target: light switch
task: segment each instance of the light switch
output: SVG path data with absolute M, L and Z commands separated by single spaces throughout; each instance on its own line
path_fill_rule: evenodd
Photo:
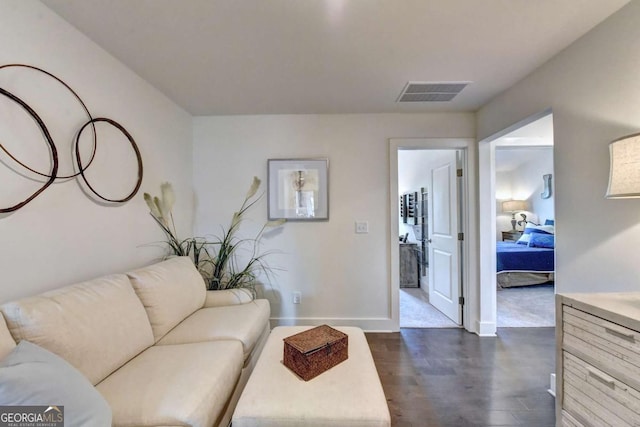
M 369 231 L 369 226 L 367 221 L 356 221 L 355 224 L 355 232 L 359 234 L 366 233 L 370 232 Z

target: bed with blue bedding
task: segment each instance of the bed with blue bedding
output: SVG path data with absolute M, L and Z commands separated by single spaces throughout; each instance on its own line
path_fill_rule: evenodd
M 554 271 L 554 248 L 548 248 L 531 247 L 513 242 L 497 242 L 497 272 L 521 271 L 532 272 L 541 272 L 548 273 Z
M 554 280 L 554 247 L 554 234 L 544 232 L 540 229 L 531 226 L 531 230 L 525 229 L 525 238 L 515 242 L 497 242 L 497 282 L 499 287 L 527 286 L 549 282 Z

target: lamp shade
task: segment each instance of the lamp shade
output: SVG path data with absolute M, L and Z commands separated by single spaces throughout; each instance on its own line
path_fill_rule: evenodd
M 610 155 L 610 167 L 609 182 L 605 198 L 635 198 L 640 197 L 640 133 L 621 138 L 610 143 L 609 147 Z
M 527 205 L 526 201 L 520 200 L 508 200 L 510 201 L 506 201 L 502 202 L 502 211 L 505 212 L 514 212 L 523 211 L 527 209 Z

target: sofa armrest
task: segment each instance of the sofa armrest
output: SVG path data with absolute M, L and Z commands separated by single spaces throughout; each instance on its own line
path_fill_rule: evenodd
M 244 304 L 253 301 L 253 295 L 249 289 L 239 288 L 233 288 L 235 289 L 215 290 L 207 290 L 204 307 L 213 307 L 233 305 Z

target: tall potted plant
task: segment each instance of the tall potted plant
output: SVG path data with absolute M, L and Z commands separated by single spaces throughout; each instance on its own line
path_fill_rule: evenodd
M 255 296 L 255 288 L 257 276 L 261 273 L 270 276 L 271 270 L 265 259 L 271 252 L 260 253 L 259 244 L 266 230 L 273 227 L 281 226 L 286 220 L 266 221 L 254 238 L 239 238 L 237 234 L 245 214 L 263 195 L 257 193 L 262 181 L 255 176 L 239 210 L 234 212 L 229 228 L 223 228 L 222 237 L 216 237 L 212 240 L 202 237 L 191 237 L 180 239 L 176 231 L 172 211 L 176 200 L 171 183 L 163 183 L 161 187 L 160 196 L 153 197 L 148 193 L 144 193 L 144 198 L 150 210 L 150 214 L 166 235 L 168 248 L 168 256 L 186 256 L 190 257 L 207 284 L 207 289 L 212 290 L 239 288 L 248 288 Z M 240 262 L 239 251 L 247 248 L 250 258 L 245 262 Z

